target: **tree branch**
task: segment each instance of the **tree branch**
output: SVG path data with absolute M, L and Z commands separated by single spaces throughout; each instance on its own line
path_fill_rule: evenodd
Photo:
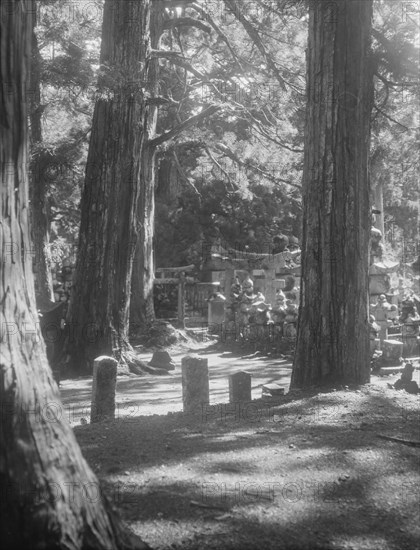
M 172 29 L 178 27 L 195 27 L 207 33 L 211 33 L 211 27 L 205 23 L 199 20 L 188 17 L 182 18 L 176 18 L 167 20 L 163 25 L 163 29 L 166 30 Z
M 221 107 L 213 105 L 195 115 L 191 117 L 177 126 L 171 130 L 149 141 L 149 145 L 152 147 L 155 147 L 178 136 L 182 132 L 192 126 L 196 125 L 200 121 L 218 111 Z
M 231 45 L 226 35 L 214 21 L 210 14 L 205 11 L 202 7 L 195 3 L 188 6 L 193 9 L 201 15 L 208 22 L 228 48 L 233 58 L 242 72 L 244 72 L 244 70 L 238 56 Z
M 233 191 L 234 189 L 235 191 L 235 187 L 231 180 L 230 176 L 229 175 L 223 168 L 219 163 L 216 158 L 215 158 L 206 144 L 206 143 L 202 142 L 202 145 L 209 157 L 215 165 L 226 177 Z
M 273 72 L 282 89 L 286 89 L 285 83 L 273 59 L 266 49 L 258 33 L 252 24 L 243 14 L 239 4 L 236 0 L 223 0 L 225 4 L 238 21 L 242 24 L 245 30 L 260 52 L 267 63 L 268 66 Z
M 244 162 L 228 147 L 224 144 L 219 144 L 215 145 L 218 150 L 230 158 L 240 166 L 251 169 L 251 170 L 260 174 L 276 184 L 283 183 L 289 185 L 298 189 L 301 189 L 301 186 L 293 183 L 287 180 L 280 178 L 274 176 L 265 170 L 253 164 Z
M 209 78 L 196 69 L 189 63 L 187 58 L 181 56 L 178 52 L 174 52 L 162 50 L 151 50 L 151 56 L 162 59 L 167 59 L 172 63 L 183 68 L 198 78 L 201 82 L 210 82 Z
M 177 168 L 178 172 L 181 176 L 183 180 L 187 182 L 193 189 L 198 196 L 201 197 L 200 193 L 190 179 L 185 173 L 180 163 L 177 155 L 175 150 L 173 150 L 173 157 L 175 161 L 175 164 Z
M 258 120 L 255 118 L 249 110 L 244 108 L 245 114 L 248 115 L 252 123 L 259 133 L 261 135 L 270 141 L 283 148 L 295 153 L 302 153 L 304 149 L 299 149 L 293 148 L 285 144 L 281 141 L 271 136 Z
M 157 106 L 170 104 L 179 106 L 179 102 L 174 100 L 175 99 L 167 97 L 159 96 L 154 96 L 156 97 L 152 97 L 146 98 L 146 104 L 148 105 Z
M 414 127 L 408 127 L 398 121 L 387 114 L 381 109 L 375 105 L 374 104 L 374 109 L 379 113 L 383 115 L 384 117 L 400 126 L 406 130 L 411 131 L 417 129 Z

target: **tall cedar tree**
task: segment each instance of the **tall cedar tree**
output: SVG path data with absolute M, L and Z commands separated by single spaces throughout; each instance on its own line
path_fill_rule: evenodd
M 124 363 L 129 362 L 130 352 L 128 337 L 130 286 L 134 255 L 139 229 L 137 210 L 140 196 L 141 164 L 149 115 L 145 100 L 145 85 L 148 79 L 148 62 L 150 50 L 150 0 L 123 2 L 116 0 L 106 0 L 104 8 L 101 53 L 101 75 L 98 81 L 98 98 L 95 105 L 84 187 L 81 202 L 81 222 L 77 260 L 67 321 L 67 353 L 70 366 L 79 371 L 89 371 L 96 356 L 104 354 L 113 356 Z
M 84 460 L 72 430 L 65 418 L 58 391 L 47 362 L 43 340 L 38 328 L 31 257 L 26 252 L 30 249 L 28 215 L 28 137 L 26 95 L 29 85 L 32 17 L 35 7 L 33 1 L 15 1 L 13 9 L 4 10 L 0 19 L 0 72 L 2 91 L 0 107 L 1 241 L 3 266 L 0 282 L 1 323 L 0 370 L 1 374 L 0 479 L 2 494 L 0 501 L 0 527 L 2 547 L 11 550 L 32 550 L 65 548 L 70 550 L 95 549 L 106 549 L 124 550 L 149 548 L 140 539 L 122 529 L 109 504 L 100 494 L 98 481 Z
M 36 19 L 36 14 L 33 16 L 31 76 L 29 116 L 30 122 L 30 134 L 32 149 L 30 190 L 31 202 L 31 227 L 34 257 L 33 257 L 36 276 L 36 295 L 38 308 L 44 310 L 51 309 L 54 303 L 53 286 L 52 282 L 50 244 L 49 236 L 50 224 L 48 217 L 47 192 L 46 179 L 43 173 L 41 146 L 43 141 L 42 130 L 42 111 L 40 85 L 40 73 L 42 60 L 35 31 Z
M 158 95 L 159 87 L 159 61 L 156 57 L 149 60 L 146 86 L 149 98 L 148 113 L 145 129 L 145 145 L 142 152 L 140 179 L 141 177 L 138 211 L 138 219 L 140 230 L 137 242 L 131 284 L 130 321 L 130 331 L 135 332 L 141 332 L 154 321 L 153 287 L 154 275 L 154 252 L 153 248 L 155 209 L 155 200 L 154 193 L 156 168 L 155 164 L 156 148 L 151 142 L 155 136 L 158 116 L 158 106 L 151 100 Z M 163 31 L 163 10 L 159 2 L 155 1 L 152 6 L 150 32 L 151 47 L 154 51 L 159 48 L 160 39 Z
M 343 0 L 339 2 L 328 2 L 313 0 L 310 4 L 309 37 L 307 55 L 307 101 L 303 185 L 304 214 L 301 301 L 296 350 L 292 378 L 292 388 L 339 383 L 367 383 L 370 376 L 368 314 L 368 255 L 370 223 L 368 160 L 370 136 L 370 117 L 373 99 L 373 78 L 370 61 L 370 42 L 372 2 L 368 0 Z

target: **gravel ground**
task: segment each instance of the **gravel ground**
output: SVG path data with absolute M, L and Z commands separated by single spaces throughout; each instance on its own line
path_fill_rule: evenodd
M 256 356 L 242 357 L 203 349 L 209 361 L 213 405 L 197 416 L 182 414 L 179 366 L 181 354 L 173 354 L 177 367 L 174 374 L 162 377 L 127 378 L 119 380 L 117 401 L 134 407 L 126 415 L 127 409 L 112 422 L 80 425 L 81 414 L 91 400 L 89 379 L 64 381 L 62 388 L 64 403 L 85 456 L 101 481 L 104 490 L 127 523 L 154 549 L 358 549 L 412 549 L 420 547 L 420 449 L 413 441 L 419 442 L 419 397 L 387 388 L 399 377 L 372 378 L 372 383 L 363 387 L 341 388 L 324 393 L 302 392 L 290 393 L 277 402 L 257 400 L 241 406 L 227 406 L 227 375 L 244 369 L 253 375 L 253 399 L 261 397 L 261 384 L 277 380 L 287 389 L 290 375 L 290 363 Z

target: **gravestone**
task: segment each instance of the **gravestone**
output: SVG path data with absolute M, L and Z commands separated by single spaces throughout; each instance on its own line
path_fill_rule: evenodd
M 403 354 L 403 343 L 397 340 L 384 340 L 381 347 L 383 354 L 383 359 L 388 365 L 388 366 L 401 364 L 401 358 Z
M 153 356 L 151 360 L 148 364 L 153 367 L 160 369 L 166 370 L 167 371 L 175 369 L 175 364 L 167 351 L 158 350 L 153 353 Z
M 404 357 L 410 357 L 419 356 L 420 352 L 419 340 L 418 331 L 418 326 L 411 324 L 404 324 L 402 328 L 403 354 Z
M 115 403 L 116 383 L 117 369 L 118 363 L 113 357 L 101 356 L 94 360 L 93 373 L 92 395 L 91 412 L 91 423 L 98 422 L 103 420 L 115 418 Z
M 210 299 L 208 303 L 208 322 L 209 326 L 220 326 L 225 320 L 225 298 L 221 296 L 216 295 L 216 296 Z
M 186 356 L 182 358 L 182 383 L 183 405 L 183 409 L 185 413 L 201 413 L 203 405 L 209 405 L 209 383 L 208 360 L 197 356 Z
M 229 376 L 229 399 L 230 403 L 245 402 L 249 402 L 252 400 L 251 395 L 251 375 L 244 371 L 240 371 Z
M 285 392 L 285 388 L 275 383 L 269 383 L 262 386 L 262 398 L 269 397 L 278 397 L 283 396 Z

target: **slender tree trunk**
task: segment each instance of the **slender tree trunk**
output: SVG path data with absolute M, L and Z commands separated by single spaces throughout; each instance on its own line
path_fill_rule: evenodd
M 373 84 L 369 60 L 372 2 L 368 0 L 343 0 L 339 2 L 328 2 L 313 0 L 310 4 L 309 37 L 307 67 L 307 114 L 305 140 L 304 181 L 304 229 L 303 233 L 301 301 L 296 350 L 292 380 L 292 388 L 321 384 L 352 383 L 367 383 L 370 376 L 368 314 L 368 253 L 370 230 L 370 218 L 368 161 Z
M 0 76 L 4 92 L 0 104 L 0 142 L 1 212 L 0 235 L 3 266 L 0 281 L 0 314 L 1 318 L 0 373 L 1 412 L 0 419 L 0 527 L 2 547 L 11 550 L 67 549 L 71 550 L 148 548 L 138 538 L 122 530 L 121 525 L 100 494 L 98 481 L 84 460 L 72 430 L 66 421 L 58 391 L 47 362 L 43 340 L 40 334 L 36 307 L 31 258 L 25 251 L 29 246 L 28 201 L 28 130 L 25 92 L 28 85 L 31 36 L 31 17 L 35 4 L 27 0 L 14 2 L 13 9 L 4 10 L 0 19 Z
M 154 321 L 155 317 L 153 297 L 154 265 L 154 252 L 153 248 L 155 203 L 154 196 L 155 166 L 155 149 L 147 145 L 143 151 L 142 160 L 141 185 L 139 207 L 139 222 L 141 223 L 138 241 L 136 247 L 132 278 L 130 313 L 130 330 L 134 333 L 141 332 Z
M 143 150 L 141 162 L 141 171 L 140 196 L 138 210 L 138 220 L 140 228 L 138 240 L 136 245 L 135 258 L 132 277 L 130 315 L 130 330 L 134 333 L 141 332 L 155 320 L 153 297 L 154 265 L 154 251 L 153 247 L 155 206 L 155 181 L 156 169 L 155 164 L 156 148 L 148 144 L 155 136 L 157 124 L 158 108 L 154 105 L 149 105 L 145 130 L 146 145 Z M 155 2 L 151 19 L 151 45 L 152 49 L 158 49 L 163 27 L 163 14 L 158 2 Z M 149 61 L 147 76 L 147 88 L 149 97 L 153 98 L 158 94 L 159 61 L 155 58 Z
M 35 276 L 35 289 L 38 308 L 42 310 L 50 309 L 54 302 L 51 268 L 50 239 L 49 241 L 50 224 L 48 215 L 47 190 L 42 168 L 42 153 L 41 149 L 42 143 L 42 112 L 40 88 L 40 66 L 41 58 L 36 35 L 33 28 L 32 33 L 32 52 L 31 81 L 28 96 L 30 100 L 30 130 L 32 157 L 30 164 L 31 170 L 30 190 L 31 206 L 31 231 L 33 246 L 33 260 Z M 34 16 L 34 28 L 36 24 Z
M 78 370 L 91 371 L 93 359 L 101 354 L 112 355 L 126 364 L 131 349 L 128 342 L 128 333 L 131 275 L 139 225 L 137 215 L 142 179 L 142 156 L 149 123 L 149 116 L 145 104 L 144 83 L 147 79 L 147 60 L 150 47 L 149 31 L 150 21 L 150 0 L 128 2 L 106 0 L 104 10 L 101 55 L 103 74 L 99 81 L 100 96 L 95 106 L 82 200 L 81 225 L 77 260 L 67 321 L 67 350 L 69 365 Z

